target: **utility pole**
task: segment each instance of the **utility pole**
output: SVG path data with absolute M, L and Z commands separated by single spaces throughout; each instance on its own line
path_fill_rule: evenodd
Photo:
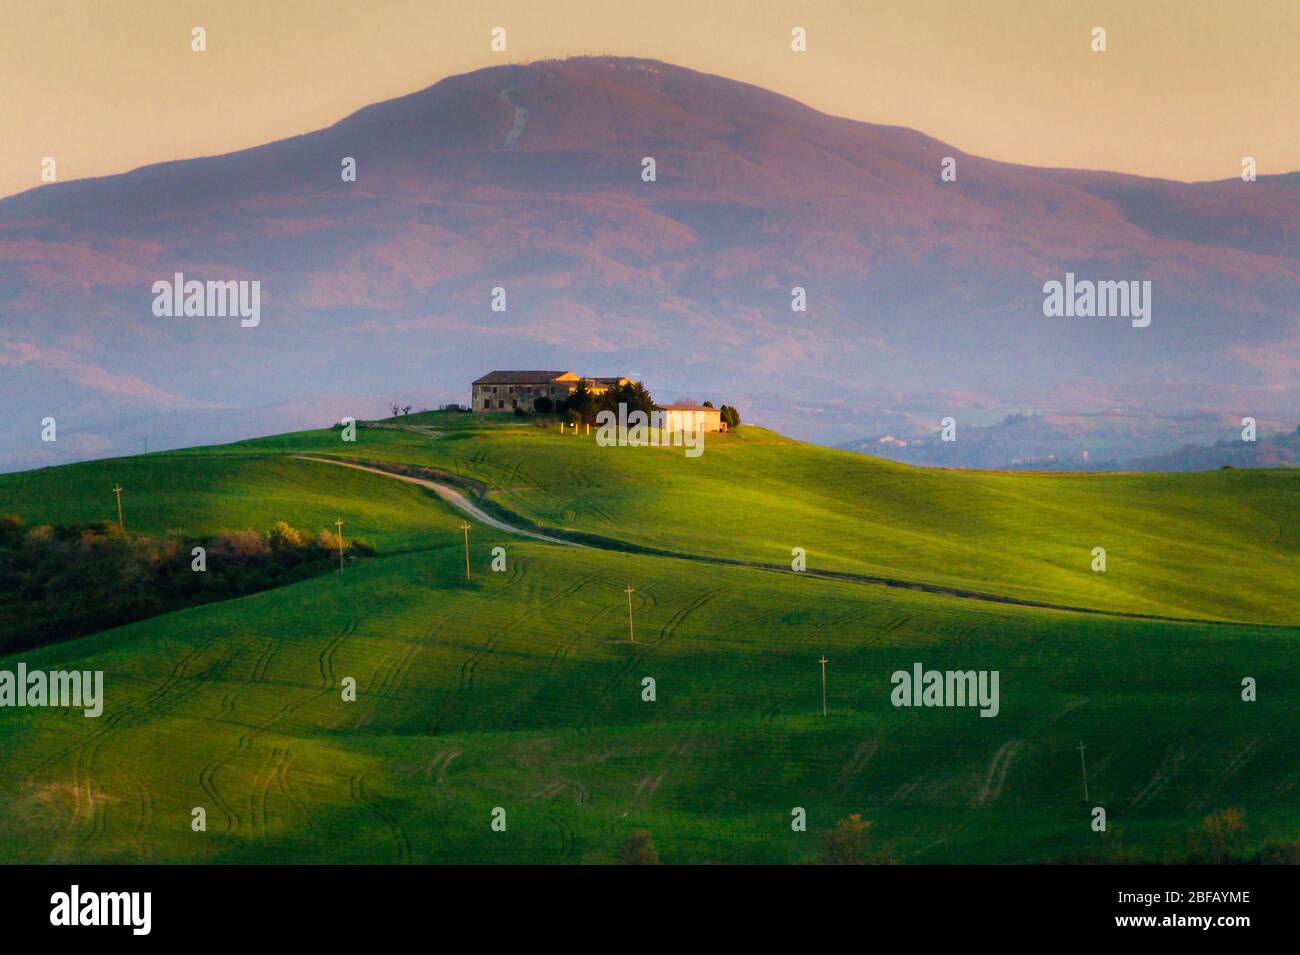
M 341 519 L 337 519 L 335 523 L 338 530 L 339 546 L 340 571 L 342 571 L 344 566 L 343 552 L 344 548 L 342 529 L 343 523 Z
M 628 596 L 629 627 L 630 641 L 635 644 L 635 639 L 633 625 L 632 602 L 632 596 L 634 590 L 630 585 L 625 589 Z
M 471 526 L 466 522 L 462 521 L 462 528 L 464 533 L 465 543 L 466 571 L 466 579 L 470 580 L 470 560 L 468 544 L 468 533 Z
M 822 675 L 823 716 L 827 716 L 826 683 L 826 663 L 828 662 L 824 654 L 820 659 Z
M 121 493 L 123 489 L 119 485 L 115 485 L 114 489 L 117 499 L 117 506 L 119 518 L 119 529 L 124 532 L 124 526 L 121 499 Z
M 1078 747 L 1080 754 L 1082 771 L 1085 802 L 1089 801 L 1086 767 L 1086 761 L 1084 757 L 1084 752 L 1085 746 L 1081 740 Z

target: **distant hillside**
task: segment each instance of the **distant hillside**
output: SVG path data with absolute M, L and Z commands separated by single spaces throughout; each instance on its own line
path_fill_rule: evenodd
M 1123 469 L 1147 471 L 1198 471 L 1224 467 L 1251 468 L 1293 467 L 1300 463 L 1300 426 L 1292 433 L 1261 436 L 1255 442 L 1223 441 L 1211 446 L 1186 445 L 1177 451 L 1161 455 L 1124 461 Z
M 1104 471 L 1109 470 L 1167 471 L 1207 470 L 1225 465 L 1241 467 L 1281 467 L 1296 461 L 1296 433 L 1278 433 L 1287 423 L 1270 417 L 1257 420 L 1258 441 L 1250 443 L 1240 441 L 1241 415 L 1206 415 L 1167 417 L 1144 412 L 1122 414 L 1074 415 L 1053 414 L 1009 415 L 998 423 L 983 426 L 958 424 L 956 441 L 943 442 L 937 427 L 920 431 L 904 430 L 843 444 L 846 449 L 919 465 L 996 470 Z

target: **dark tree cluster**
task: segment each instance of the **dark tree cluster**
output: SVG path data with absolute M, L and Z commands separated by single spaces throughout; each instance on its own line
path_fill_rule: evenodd
M 338 567 L 338 537 L 328 529 L 313 537 L 280 521 L 265 535 L 252 530 L 225 531 L 208 537 L 126 535 L 111 523 L 27 526 L 19 517 L 1 516 L 0 521 L 0 655 L 81 636 L 191 606 L 258 592 L 311 577 Z M 359 539 L 344 542 L 344 558 L 373 555 L 374 549 Z M 204 570 L 195 570 L 194 547 L 202 547 Z
M 639 410 L 649 414 L 656 408 L 652 395 L 641 382 L 629 382 L 593 395 L 584 382 L 579 382 L 564 404 L 563 411 L 571 422 L 594 424 L 601 411 L 610 411 L 617 415 L 620 404 L 625 404 L 629 412 Z

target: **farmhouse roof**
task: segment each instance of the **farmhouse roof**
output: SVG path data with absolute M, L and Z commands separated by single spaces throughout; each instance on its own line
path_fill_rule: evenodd
M 475 380 L 472 384 L 544 384 L 563 376 L 572 373 L 564 371 L 523 370 L 495 370 Z
M 660 406 L 661 410 L 674 411 L 693 411 L 720 412 L 720 409 L 710 407 L 696 404 L 671 404 Z

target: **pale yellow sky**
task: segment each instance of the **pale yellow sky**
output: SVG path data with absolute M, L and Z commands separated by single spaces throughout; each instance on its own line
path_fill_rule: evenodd
M 1300 170 L 1300 0 L 902 0 L 648 0 L 524 0 L 520 2 L 412 0 L 115 0 L 0 0 L 0 197 L 40 185 L 41 159 L 53 156 L 60 181 L 125 171 L 151 162 L 226 152 L 321 128 L 368 104 L 421 89 L 444 77 L 494 64 L 582 54 L 647 56 L 771 88 L 834 115 L 915 128 L 971 153 L 1027 164 L 1105 169 L 1186 180 L 1239 176 L 1242 156 L 1255 156 L 1261 175 Z M 490 29 L 507 28 L 508 53 L 490 52 Z M 1097 25 L 1107 29 L 1107 53 L 1090 51 L 1090 31 Z M 790 52 L 790 30 L 807 28 L 808 53 Z M 207 53 L 190 51 L 193 26 L 207 28 Z

